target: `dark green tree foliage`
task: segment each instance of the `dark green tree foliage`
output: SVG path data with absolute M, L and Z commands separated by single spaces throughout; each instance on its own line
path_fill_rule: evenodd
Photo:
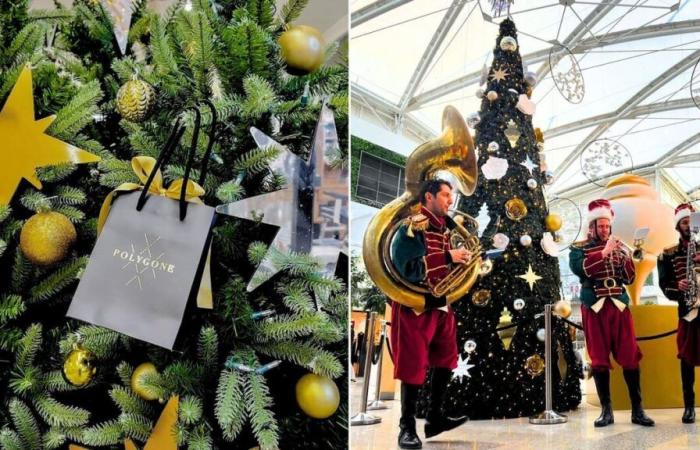
M 492 238 L 497 232 L 509 236 L 510 242 L 502 259 L 496 259 L 492 273 L 479 279 L 467 296 L 454 304 L 458 322 L 458 349 L 464 358 L 469 357 L 469 364 L 475 365 L 470 371 L 470 376 L 452 380 L 445 409 L 448 416 L 465 414 L 474 419 L 529 416 L 544 410 L 544 373 L 533 377 L 524 369 L 527 358 L 538 353 L 544 359 L 544 343 L 537 339 L 536 332 L 545 326 L 542 318 L 534 319 L 535 315 L 542 312 L 545 304 L 556 302 L 560 297 L 560 273 L 557 259 L 544 253 L 539 244 L 545 230 L 544 220 L 548 213 L 542 186 L 546 183 L 543 175 L 536 166 L 531 175 L 522 164 L 528 155 L 535 164 L 539 163 L 538 150 L 530 116 L 524 114 L 515 107 L 519 94 L 526 92 L 520 49 L 512 52 L 501 50 L 499 43 L 504 36 L 517 37 L 515 24 L 508 19 L 501 23 L 486 91 L 498 92 L 498 99 L 492 102 L 484 97 L 480 108 L 481 121 L 476 127 L 475 144 L 479 151 L 478 166 L 482 166 L 490 156 L 507 159 L 510 168 L 501 180 L 487 180 L 480 172 L 478 186 L 473 196 L 464 198 L 460 205 L 461 210 L 475 217 L 485 203 L 488 208 L 490 221 L 481 238 L 482 247 L 487 250 L 493 247 Z M 553 343 L 554 406 L 556 410 L 564 411 L 577 407 L 581 399 L 580 386 L 581 366 L 576 357 L 565 324 L 555 319 Z M 521 322 L 507 351 L 495 330 L 504 307 L 509 310 L 514 322 Z M 505 202 L 514 197 L 522 199 L 527 207 L 527 216 L 519 221 L 510 220 L 505 213 Z M 513 149 L 503 133 L 510 120 L 514 121 L 521 135 Z M 491 293 L 490 301 L 484 307 L 472 304 L 472 294 L 483 288 Z M 542 279 L 535 284 L 533 290 L 518 276 L 527 272 L 529 264 Z M 557 363 L 559 351 L 565 356 L 566 374 L 562 379 Z M 508 71 L 507 79 L 499 82 L 491 76 L 498 69 Z M 476 350 L 468 355 L 464 349 L 465 342 L 470 339 L 476 342 Z M 531 235 L 533 245 L 526 247 L 520 244 L 520 236 Z M 489 142 L 498 142 L 499 150 L 494 154 L 487 151 Z M 519 311 L 514 308 L 514 301 L 518 298 L 525 300 L 525 307 Z M 525 184 L 531 177 L 537 181 L 538 187 L 532 191 Z
M 257 126 L 300 155 L 307 155 L 323 99 L 334 109 L 342 150 L 334 163 L 347 163 L 347 65 L 336 44 L 327 50 L 328 60 L 340 61 L 301 78 L 288 75 L 278 57 L 277 38 L 284 28 L 281 12 L 295 19 L 308 1 L 296 1 L 276 14 L 273 0 L 195 1 L 188 12 L 179 1 L 160 17 L 146 8 L 146 1 L 136 1 L 127 56 L 120 56 L 107 12 L 96 1 L 76 0 L 72 8 L 27 13 L 26 1 L 0 5 L 3 44 L 0 50 L 0 102 L 4 102 L 25 63 L 32 63 L 36 116 L 58 115 L 47 133 L 102 156 L 100 164 L 55 166 L 40 170 L 41 192 L 23 182 L 10 205 L 0 207 L 0 450 L 64 449 L 72 442 L 95 448 L 123 449 L 122 441 L 128 437 L 143 445 L 162 409 L 161 403 L 142 400 L 131 390 L 130 377 L 137 364 L 152 361 L 160 373 L 146 378 L 146 389 L 163 400 L 179 394 L 181 402 L 176 433 L 181 449 L 269 448 L 343 448 L 347 446 L 347 409 L 343 406 L 328 420 L 312 420 L 297 407 L 293 388 L 304 373 L 313 372 L 333 378 L 341 390 L 341 404 L 347 404 L 347 278 L 347 261 L 338 270 L 342 277 L 321 276 L 318 262 L 305 254 L 273 254 L 273 261 L 285 270 L 253 293 L 246 292 L 245 283 L 265 254 L 276 230 L 261 223 L 222 218 L 213 231 L 212 276 L 215 310 L 188 309 L 181 330 L 182 352 L 171 352 L 99 327 L 64 318 L 96 239 L 96 221 L 102 201 L 113 188 L 126 181 L 137 181 L 130 164 L 131 157 L 158 155 L 177 116 L 189 127 L 170 164 L 163 169 L 166 184 L 183 175 L 193 116 L 182 111 L 210 99 L 217 108 L 220 123 L 205 185 L 207 205 L 216 205 L 277 189 L 283 181 L 267 167 L 277 153 L 269 149 L 257 149 L 248 129 Z M 51 267 L 38 268 L 25 259 L 18 245 L 21 226 L 34 212 L 47 207 L 64 214 L 75 224 L 79 240 L 65 260 Z M 158 95 L 153 114 L 143 123 L 126 122 L 114 111 L 117 88 L 136 75 L 151 84 Z M 97 376 L 86 388 L 76 388 L 65 381 L 60 371 L 66 356 L 78 341 L 94 354 Z M 236 364 L 257 368 L 277 359 L 283 364 L 263 374 L 237 370 Z M 197 144 L 199 162 L 208 142 L 204 132 Z M 204 127 L 211 123 L 211 114 L 202 106 Z M 262 321 L 253 314 L 261 310 L 270 314 Z M 308 82 L 309 96 L 302 95 Z

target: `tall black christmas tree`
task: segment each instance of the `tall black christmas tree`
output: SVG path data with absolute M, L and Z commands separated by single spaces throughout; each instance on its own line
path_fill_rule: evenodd
M 480 113 L 471 115 L 468 122 L 476 131 L 475 144 L 479 153 L 480 180 L 475 193 L 461 202 L 460 209 L 474 217 L 488 215 L 489 220 L 481 235 L 482 249 L 505 248 L 503 257 L 495 261 L 492 272 L 480 278 L 467 296 L 454 304 L 458 322 L 458 344 L 461 355 L 445 403 L 446 414 L 455 416 L 465 414 L 474 419 L 528 416 L 544 410 L 544 321 L 541 314 L 546 303 L 553 303 L 560 299 L 560 275 L 556 252 L 552 251 L 552 233 L 557 227 L 555 217 L 550 217 L 542 186 L 547 182 L 547 173 L 540 170 L 537 138 L 532 123 L 534 104 L 530 98 L 535 81 L 532 74 L 525 77 L 518 46 L 515 23 L 508 19 L 501 23 L 490 70 L 484 73 L 485 90 L 478 93 L 483 98 Z M 561 411 L 575 408 L 581 400 L 580 384 L 581 370 L 566 324 L 555 319 L 552 343 L 553 353 L 554 409 Z M 518 326 L 501 330 L 510 324 Z

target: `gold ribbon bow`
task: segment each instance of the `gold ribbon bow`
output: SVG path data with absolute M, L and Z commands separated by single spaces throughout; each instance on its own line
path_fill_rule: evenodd
M 143 189 L 156 164 L 156 160 L 152 157 L 142 156 L 133 157 L 131 162 L 132 168 L 141 183 L 123 183 L 107 195 L 100 210 L 97 227 L 98 235 L 102 231 L 115 197 L 118 193 L 124 193 Z M 166 197 L 176 200 L 180 199 L 182 187 L 184 180 L 180 179 L 174 180 L 166 189 L 163 185 L 163 178 L 160 169 L 158 169 L 148 189 L 149 193 Z M 197 298 L 198 307 L 206 309 L 213 309 L 210 268 L 211 248 L 207 252 L 207 258 Z M 188 180 L 185 195 L 185 201 L 203 205 L 203 201 L 199 198 L 205 194 L 204 188 L 192 180 Z

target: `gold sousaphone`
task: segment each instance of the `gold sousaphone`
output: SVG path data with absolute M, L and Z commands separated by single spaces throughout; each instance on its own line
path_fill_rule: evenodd
M 448 106 L 443 110 L 442 122 L 443 134 L 437 138 L 424 143 L 414 150 L 408 158 L 405 171 L 406 192 L 385 206 L 372 218 L 364 235 L 363 257 L 367 272 L 378 288 L 392 300 L 421 312 L 425 309 L 425 295 L 446 296 L 449 304 L 466 295 L 482 270 L 481 248 L 476 232 L 479 224 L 468 215 L 460 213 L 464 220 L 452 230 L 450 238 L 453 247 L 461 245 L 474 255 L 469 263 L 458 265 L 431 291 L 428 287 L 409 282 L 398 273 L 391 260 L 390 249 L 394 235 L 405 219 L 415 211 L 419 203 L 418 195 L 422 182 L 434 178 L 439 171 L 449 171 L 457 180 L 456 186 L 463 195 L 472 195 L 476 187 L 478 173 L 474 143 L 464 120 L 455 107 Z

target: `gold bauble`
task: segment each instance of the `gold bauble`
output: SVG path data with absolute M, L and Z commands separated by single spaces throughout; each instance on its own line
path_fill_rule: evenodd
M 319 68 L 323 62 L 324 58 L 324 49 L 325 45 L 324 40 L 320 31 L 314 27 L 303 25 L 294 25 L 289 27 L 279 38 L 279 43 L 281 50 L 281 55 L 286 64 L 288 72 L 294 75 L 304 75 L 313 72 Z
M 136 367 L 131 378 L 131 388 L 139 397 L 149 401 L 158 399 L 158 397 L 150 392 L 144 389 L 143 382 L 143 377 L 153 373 L 158 373 L 156 368 L 153 363 L 145 362 Z
M 561 317 L 566 319 L 571 316 L 572 311 L 571 304 L 566 300 L 563 299 L 556 302 L 554 306 L 554 313 Z
M 37 212 L 23 225 L 20 235 L 20 248 L 25 257 L 34 264 L 44 266 L 52 265 L 64 259 L 77 238 L 77 233 L 75 227 L 65 215 L 52 211 Z
M 554 214 L 550 214 L 545 217 L 545 226 L 547 231 L 554 232 L 558 231 L 562 225 L 562 219 L 560 215 Z
M 481 289 L 476 291 L 472 295 L 472 303 L 476 306 L 485 306 L 489 303 L 491 296 L 491 292 L 485 289 Z
M 487 94 L 487 99 L 492 102 L 498 99 L 498 93 L 495 91 L 489 91 Z
M 141 122 L 147 118 L 155 101 L 155 93 L 151 85 L 142 80 L 136 79 L 132 79 L 124 84 L 118 91 L 116 101 L 116 107 L 121 116 L 132 122 Z
M 92 361 L 93 357 L 92 353 L 81 345 L 76 345 L 68 355 L 63 365 L 63 375 L 67 382 L 76 387 L 82 387 L 90 383 L 96 372 L 96 368 L 92 366 Z
M 505 206 L 506 214 L 508 218 L 515 221 L 519 221 L 525 217 L 528 212 L 527 208 L 525 204 L 521 199 L 517 198 L 512 198 L 506 202 Z
M 297 402 L 302 410 L 310 417 L 318 419 L 324 419 L 329 417 L 335 413 L 339 406 L 340 402 L 340 394 L 337 385 L 329 378 L 311 373 L 301 376 L 296 385 L 296 396 Z
M 529 357 L 528 357 L 525 364 L 525 368 L 529 375 L 533 378 L 542 374 L 544 370 L 545 366 L 545 361 L 539 354 L 535 354 Z

